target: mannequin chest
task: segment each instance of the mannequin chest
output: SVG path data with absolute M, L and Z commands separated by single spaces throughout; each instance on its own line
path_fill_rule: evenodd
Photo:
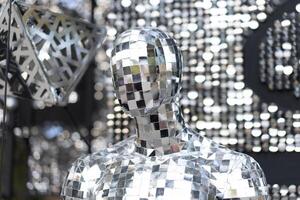
M 108 199 L 144 200 L 159 199 L 176 199 L 180 200 L 185 199 L 199 199 L 203 200 L 214 199 L 218 193 L 216 188 L 211 181 L 214 177 L 213 173 L 215 170 L 213 164 L 208 161 L 198 157 L 190 156 L 180 156 L 154 161 L 150 159 L 132 160 L 128 159 L 120 160 L 108 166 L 103 176 L 98 182 L 96 192 L 95 190 L 97 200 Z

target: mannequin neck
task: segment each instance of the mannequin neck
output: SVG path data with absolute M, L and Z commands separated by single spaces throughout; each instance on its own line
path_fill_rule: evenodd
M 179 152 L 181 149 L 185 141 L 181 137 L 184 130 L 185 125 L 180 108 L 175 102 L 168 104 L 162 104 L 157 111 L 146 116 L 139 117 L 135 117 L 137 125 L 137 135 L 136 148 L 139 153 L 149 156 L 153 156 L 162 155 Z

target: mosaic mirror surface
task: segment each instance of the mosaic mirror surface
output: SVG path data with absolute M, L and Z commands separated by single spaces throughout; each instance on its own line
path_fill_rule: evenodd
M 113 93 L 113 85 L 109 68 L 109 62 L 114 41 L 119 33 L 134 27 L 157 27 L 163 31 L 168 32 L 177 42 L 184 57 L 183 66 L 182 88 L 180 98 L 181 107 L 185 121 L 189 123 L 191 128 L 220 144 L 227 146 L 232 149 L 254 155 L 266 155 L 265 160 L 274 155 L 297 154 L 300 150 L 300 109 L 283 109 L 282 103 L 287 105 L 289 101 L 280 101 L 283 97 L 278 95 L 270 100 L 279 99 L 280 105 L 274 101 L 267 101 L 245 80 L 255 78 L 245 73 L 245 63 L 249 63 L 249 58 L 258 61 L 259 56 L 261 63 L 250 62 L 251 68 L 261 69 L 261 73 L 255 76 L 259 85 L 272 93 L 278 91 L 288 91 L 290 99 L 297 99 L 298 64 L 295 64 L 299 58 L 297 47 L 298 14 L 300 10 L 299 1 L 271 0 L 230 0 L 226 1 L 202 0 L 189 1 L 165 0 L 117 0 L 113 1 L 103 0 L 94 1 L 93 7 L 84 1 L 44 1 L 37 2 L 48 6 L 55 10 L 64 10 L 89 20 L 93 9 L 95 23 L 107 26 L 107 38 L 103 47 L 97 53 L 93 77 L 94 79 L 93 97 L 96 104 L 90 129 L 84 128 L 74 130 L 64 123 L 59 123 L 59 127 L 63 130 L 54 138 L 65 138 L 65 143 L 58 143 L 46 137 L 36 137 L 47 131 L 39 124 L 34 127 L 19 127 L 15 129 L 16 135 L 35 138 L 44 143 L 58 146 L 62 144 L 66 151 L 74 150 L 69 162 L 59 163 L 59 153 L 51 159 L 44 162 L 36 154 L 50 155 L 46 149 L 36 148 L 33 144 L 31 158 L 36 164 L 30 166 L 31 179 L 28 183 L 28 187 L 34 194 L 57 194 L 59 187 L 72 161 L 82 153 L 86 153 L 89 149 L 80 134 L 86 135 L 90 132 L 91 142 L 91 151 L 93 152 L 129 137 L 134 133 L 135 123 L 123 112 Z M 271 199 L 297 199 L 299 193 L 298 182 L 289 181 L 294 177 L 289 175 L 289 179 L 284 179 L 279 183 L 269 181 Z M 245 56 L 245 51 L 248 47 L 248 39 L 262 29 L 266 30 L 253 41 L 257 41 L 257 58 Z M 46 176 L 49 170 L 44 170 L 46 165 L 53 171 L 60 169 L 60 173 L 52 173 L 57 182 Z M 283 160 L 291 166 L 295 160 Z M 42 183 L 46 185 L 42 191 L 38 186 Z M 35 109 L 43 109 L 42 105 L 35 105 Z M 287 12 L 281 11 L 288 7 L 292 8 Z M 254 54 L 254 49 L 249 49 L 250 54 Z M 287 172 L 277 173 L 274 177 Z M 270 62 L 277 63 L 274 67 Z M 58 162 L 60 166 L 52 164 Z M 77 97 L 75 92 L 72 97 Z
M 97 48 L 103 40 L 105 36 L 105 28 L 98 28 L 86 22 L 60 14 L 54 13 L 40 7 L 33 5 L 28 5 L 21 1 L 14 1 L 12 7 L 12 13 L 10 43 L 12 55 L 11 68 L 9 68 L 8 79 L 9 86 L 8 91 L 9 94 L 41 101 L 51 104 L 63 103 L 79 81 L 86 70 L 90 61 L 94 56 Z M 0 18 L 1 24 L 1 31 L 2 57 L 1 61 L 2 65 L 1 78 L 1 88 L 2 94 L 4 89 L 4 81 L 6 77 L 4 69 L 6 65 L 6 46 L 9 17 L 8 19 L 9 2 L 3 8 Z

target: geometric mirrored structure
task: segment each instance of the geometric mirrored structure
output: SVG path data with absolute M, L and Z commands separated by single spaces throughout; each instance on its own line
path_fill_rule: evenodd
M 79 19 L 75 19 L 64 15 L 51 12 L 41 7 L 25 4 L 20 1 L 15 1 L 12 6 L 12 11 L 10 41 L 11 61 L 8 73 L 8 94 L 24 98 L 29 98 L 35 100 L 42 101 L 49 104 L 61 104 L 65 102 L 69 94 L 74 88 L 81 78 L 87 68 L 89 63 L 94 56 L 98 47 L 103 40 L 106 34 L 106 29 L 97 27 Z M 6 46 L 8 27 L 8 15 L 9 4 L 8 2 L 2 11 L 0 18 L 0 62 L 1 66 L 0 87 L 0 94 L 4 88 L 6 57 Z

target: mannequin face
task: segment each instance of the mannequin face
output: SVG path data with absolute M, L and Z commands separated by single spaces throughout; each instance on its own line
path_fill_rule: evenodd
M 116 95 L 125 112 L 133 117 L 148 115 L 156 111 L 162 103 L 170 103 L 179 91 L 182 69 L 182 58 L 181 53 L 173 39 L 169 36 L 158 29 L 148 28 L 144 29 L 133 29 L 120 34 L 115 43 L 111 58 L 111 67 Z

